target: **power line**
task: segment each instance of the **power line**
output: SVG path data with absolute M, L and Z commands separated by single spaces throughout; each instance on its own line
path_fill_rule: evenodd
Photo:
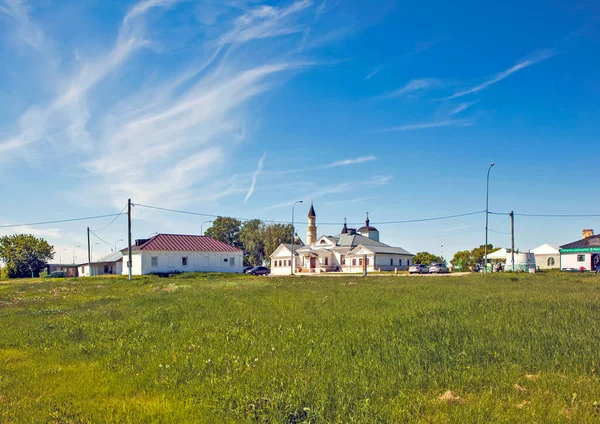
M 397 224 L 410 223 L 421 222 L 441 220 L 449 219 L 468 216 L 480 214 L 485 213 L 485 211 L 475 211 L 477 212 L 472 212 L 460 214 L 445 216 L 439 217 L 427 218 L 407 220 L 396 221 L 378 222 L 372 224 L 376 225 Z
M 113 247 L 113 245 L 103 239 L 96 234 L 91 230 L 89 230 L 91 234 L 95 236 L 98 239 L 107 245 L 111 247 Z
M 405 223 L 411 223 L 431 221 L 442 220 L 468 216 L 485 213 L 485 211 L 477 211 L 466 213 L 446 216 L 438 217 L 405 220 L 381 222 L 373 222 L 372 225 L 402 224 Z M 220 217 L 221 215 L 210 214 L 173 209 L 147 205 L 139 204 L 133 205 L 136 206 L 153 209 L 170 212 L 192 215 L 214 218 Z M 287 224 L 292 223 L 288 221 L 265 220 L 261 219 L 260 221 L 265 222 Z M 341 223 L 336 223 L 320 222 L 319 225 L 338 225 Z M 357 223 L 346 223 L 349 225 L 363 225 L 362 221 Z M 243 221 L 250 221 L 250 218 L 234 218 Z M 296 222 L 296 224 L 307 224 L 302 222 Z
M 116 217 L 107 225 L 101 229 L 99 230 L 93 230 L 99 232 L 100 232 L 111 226 L 122 214 L 123 216 L 123 212 L 127 207 L 127 205 L 126 204 Z
M 0 228 L 8 228 L 26 226 L 32 226 L 54 224 L 81 221 L 98 219 L 117 216 L 121 215 L 121 213 L 118 214 L 109 214 L 96 216 L 76 218 L 72 218 L 68 219 L 51 221 L 38 222 L 18 224 L 0 225 Z
M 567 218 L 588 217 L 600 217 L 600 214 L 539 214 L 519 213 L 515 213 L 515 216 L 532 217 L 539 217 L 562 218 Z

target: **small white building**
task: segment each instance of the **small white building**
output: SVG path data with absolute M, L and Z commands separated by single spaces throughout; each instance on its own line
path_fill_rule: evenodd
M 307 244 L 303 246 L 295 245 L 293 264 L 295 273 L 310 273 L 339 272 L 360 273 L 365 269 L 370 272 L 381 270 L 383 271 L 406 270 L 412 263 L 413 255 L 402 248 L 389 246 L 379 241 L 379 231 L 371 225 L 367 215 L 366 225 L 357 230 L 350 228 L 344 223 L 341 233 L 335 236 L 322 236 L 317 239 L 316 215 L 312 203 L 308 215 Z M 271 263 L 271 274 L 276 275 L 289 275 L 291 270 L 291 244 L 282 244 L 270 255 Z
M 544 244 L 530 251 L 534 253 L 536 265 L 541 269 L 558 269 L 560 266 L 560 251 L 558 247 L 548 244 Z
M 594 235 L 594 230 L 587 229 L 583 231 L 583 239 L 564 245 L 560 246 L 560 266 L 561 270 L 581 270 L 590 271 L 595 269 L 600 261 L 600 235 Z
M 118 275 L 122 273 L 123 263 L 123 256 L 121 252 L 114 252 L 104 257 L 97 261 L 91 263 L 91 275 L 93 276 L 114 274 Z M 89 267 L 89 263 L 78 265 L 78 276 L 90 276 Z
M 243 266 L 243 251 L 237 248 L 208 236 L 165 234 L 158 234 L 151 238 L 137 240 L 132 248 L 132 275 L 141 275 L 163 273 L 192 272 L 214 272 L 241 273 Z M 121 250 L 124 256 L 122 273 L 127 275 L 129 271 L 127 265 L 128 248 Z

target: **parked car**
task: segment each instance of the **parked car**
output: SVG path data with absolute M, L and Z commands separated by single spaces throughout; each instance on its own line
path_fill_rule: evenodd
M 49 274 L 43 277 L 46 278 L 64 278 L 65 276 L 65 272 L 61 271 L 54 271 Z
M 428 274 L 429 272 L 429 267 L 423 264 L 414 264 L 409 267 L 409 274 L 415 274 L 413 273 L 424 274 Z
M 268 268 L 263 266 L 257 266 L 248 271 L 247 274 L 256 275 L 261 275 L 265 276 L 270 274 L 271 272 L 272 271 Z
M 247 273 L 255 267 L 253 266 L 247 266 L 243 268 L 242 273 L 246 274 Z
M 440 263 L 442 264 L 431 264 L 431 266 L 429 268 L 429 273 L 439 273 L 437 274 L 446 273 L 450 272 L 446 264 Z

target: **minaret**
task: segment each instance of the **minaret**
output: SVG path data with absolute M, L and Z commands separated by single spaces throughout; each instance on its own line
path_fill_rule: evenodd
M 317 238 L 316 216 L 312 201 L 311 201 L 311 206 L 309 210 L 308 216 L 307 239 L 307 245 L 311 245 L 316 242 Z

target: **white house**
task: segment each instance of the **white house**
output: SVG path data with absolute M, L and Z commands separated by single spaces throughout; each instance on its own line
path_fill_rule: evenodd
M 159 273 L 192 272 L 218 272 L 241 273 L 243 265 L 243 251 L 227 244 L 207 236 L 166 234 L 158 234 L 149 239 L 138 239 L 132 247 L 132 275 L 141 275 Z M 120 250 L 124 256 L 123 274 L 128 275 L 127 258 L 127 248 Z
M 94 276 L 112 274 L 116 274 L 118 275 L 122 273 L 123 263 L 123 254 L 120 252 L 114 252 L 96 261 L 91 263 L 91 267 L 92 271 L 91 275 Z M 78 266 L 78 276 L 90 276 L 88 263 L 84 263 Z
M 544 244 L 530 251 L 534 253 L 536 265 L 541 269 L 558 269 L 560 266 L 560 251 L 558 247 L 548 244 Z
M 379 241 L 379 231 L 371 225 L 367 215 L 366 225 L 357 230 L 350 228 L 344 223 L 341 233 L 335 236 L 322 236 L 317 239 L 316 215 L 312 203 L 308 214 L 307 245 L 294 245 L 294 272 L 301 273 L 344 272 L 362 272 L 364 267 L 371 272 L 379 270 L 385 271 L 402 270 L 406 269 L 412 262 L 413 255 L 402 248 L 389 246 Z M 270 255 L 271 263 L 271 273 L 275 275 L 290 275 L 291 250 L 292 244 L 282 244 Z
M 600 261 L 600 235 L 594 235 L 594 230 L 587 229 L 583 231 L 583 239 L 564 245 L 560 246 L 560 268 L 563 270 L 594 270 L 597 265 Z

